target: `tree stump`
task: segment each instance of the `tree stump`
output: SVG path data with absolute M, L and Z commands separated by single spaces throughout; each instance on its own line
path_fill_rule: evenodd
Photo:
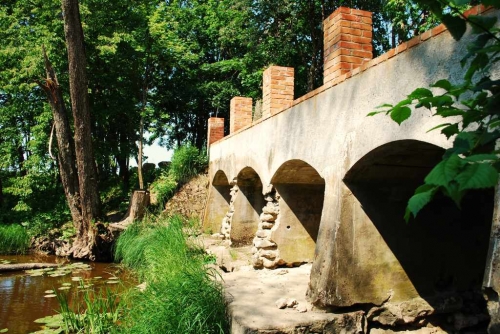
M 141 220 L 144 216 L 146 212 L 146 209 L 150 202 L 150 195 L 149 191 L 143 190 L 137 190 L 132 193 L 130 198 L 129 207 L 127 213 L 122 221 L 109 225 L 110 230 L 124 230 L 132 223 L 137 220 Z

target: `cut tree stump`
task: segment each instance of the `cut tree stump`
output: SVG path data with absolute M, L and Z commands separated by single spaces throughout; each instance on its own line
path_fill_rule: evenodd
M 144 216 L 147 208 L 150 202 L 150 195 L 149 191 L 143 190 L 137 190 L 132 193 L 130 200 L 129 207 L 124 219 L 117 223 L 109 224 L 109 230 L 124 230 L 132 223 L 137 220 L 141 220 Z
M 60 266 L 60 264 L 48 263 L 20 263 L 16 264 L 10 264 L 0 265 L 0 272 L 15 271 L 19 271 L 36 269 L 49 268 L 56 267 Z

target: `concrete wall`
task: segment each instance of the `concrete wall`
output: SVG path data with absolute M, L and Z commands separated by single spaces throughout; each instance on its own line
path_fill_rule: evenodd
M 401 221 L 405 202 L 413 190 L 450 142 L 437 131 L 425 132 L 443 121 L 422 110 L 416 110 L 411 119 L 399 126 L 386 116 L 366 117 L 380 104 L 398 102 L 417 87 L 426 87 L 443 77 L 455 82 L 462 77 L 462 69 L 457 65 L 466 52 L 467 37 L 457 44 L 448 33 L 439 28 L 429 40 L 430 34 L 403 46 L 412 48 L 393 57 L 385 55 L 371 62 L 369 68 L 363 67 L 346 80 L 326 86 L 298 100 L 292 107 L 210 145 L 210 174 L 222 171 L 232 180 L 244 169 L 250 167 L 260 176 L 263 194 L 269 193 L 275 184 L 279 194 L 280 183 L 273 179 L 283 165 L 299 159 L 315 170 L 324 183 L 322 211 L 315 207 L 314 219 L 320 220 L 316 243 L 309 293 L 310 300 L 318 306 L 345 307 L 362 304 L 381 305 L 389 301 L 396 303 L 414 299 L 414 310 L 431 313 L 442 308 L 436 299 L 441 292 L 480 287 L 487 251 L 493 199 L 492 193 L 478 193 L 479 201 L 472 204 L 484 206 L 484 215 L 479 217 L 457 214 L 454 207 L 444 199 L 421 214 L 422 220 L 407 224 Z M 298 226 L 304 213 L 291 214 L 297 202 L 305 199 L 291 195 L 290 184 L 284 184 L 279 209 L 286 209 L 290 216 L 278 215 Z M 282 234 L 283 238 L 273 237 L 278 249 L 286 249 L 289 238 Z M 293 225 L 279 222 L 279 228 Z M 420 273 L 424 267 L 429 272 Z M 209 202 L 208 211 L 213 210 Z

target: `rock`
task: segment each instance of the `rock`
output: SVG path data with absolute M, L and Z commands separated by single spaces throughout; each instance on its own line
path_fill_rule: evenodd
M 291 308 L 297 305 L 298 304 L 297 300 L 292 298 L 288 298 L 286 301 L 286 306 L 289 308 Z
M 270 230 L 258 230 L 255 235 L 260 238 L 267 238 L 269 237 L 271 233 Z
M 266 206 L 263 209 L 263 213 L 273 215 L 277 215 L 279 212 L 279 207 L 275 205 L 271 202 L 268 202 Z
M 307 306 L 304 304 L 298 304 L 294 307 L 299 313 L 303 313 L 307 312 Z
M 274 227 L 274 223 L 266 222 L 262 222 L 261 224 L 261 228 L 264 229 L 272 229 Z
M 459 331 L 465 328 L 474 326 L 483 321 L 487 321 L 489 318 L 486 314 L 466 315 L 465 315 L 461 313 L 455 313 L 453 316 L 453 324 L 455 329 Z
M 285 298 L 282 298 L 278 299 L 275 303 L 276 307 L 280 309 L 285 309 L 287 306 L 287 299 Z
M 275 274 L 280 275 L 284 275 L 288 273 L 289 271 L 287 269 L 283 269 L 279 271 Z
M 270 260 L 266 258 L 262 258 L 263 266 L 268 269 L 273 269 L 277 267 L 279 262 L 279 260 L 275 259 L 274 260 Z
M 264 248 L 275 247 L 276 245 L 276 244 L 266 239 L 256 238 L 254 238 L 253 245 L 257 248 Z
M 260 216 L 260 220 L 266 222 L 266 221 L 268 222 L 275 221 L 276 219 L 276 215 L 271 214 L 267 213 L 262 213 Z
M 260 256 L 261 256 L 268 259 L 273 260 L 277 257 L 277 251 L 271 250 L 263 250 L 262 252 L 261 250 Z

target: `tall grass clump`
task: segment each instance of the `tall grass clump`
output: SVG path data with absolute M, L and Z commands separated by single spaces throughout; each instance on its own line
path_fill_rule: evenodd
M 30 242 L 30 238 L 26 230 L 23 226 L 15 224 L 9 224 L 7 225 L 0 225 L 0 254 L 22 254 L 27 252 L 29 248 Z
M 71 306 L 67 294 L 61 293 L 56 294 L 60 307 L 59 313 L 62 317 L 62 322 L 61 326 L 65 333 L 75 333 L 104 334 L 116 331 L 116 324 L 118 320 L 120 306 L 117 293 L 107 288 L 96 291 L 87 289 L 78 292 L 76 298 L 77 300 L 76 305 Z M 80 288 L 84 287 L 82 282 Z
M 117 240 L 115 256 L 125 265 L 137 271 L 141 280 L 147 283 L 146 289 L 142 292 L 134 292 L 127 296 L 123 328 L 124 333 L 228 333 L 228 321 L 222 286 L 215 271 L 209 270 L 203 249 L 188 241 L 183 230 L 183 219 L 178 215 L 153 224 L 139 223 L 128 228 Z
M 171 175 L 181 184 L 185 183 L 198 174 L 204 171 L 208 164 L 208 159 L 205 151 L 201 151 L 195 146 L 188 144 L 178 147 L 174 152 L 171 160 L 170 171 Z

